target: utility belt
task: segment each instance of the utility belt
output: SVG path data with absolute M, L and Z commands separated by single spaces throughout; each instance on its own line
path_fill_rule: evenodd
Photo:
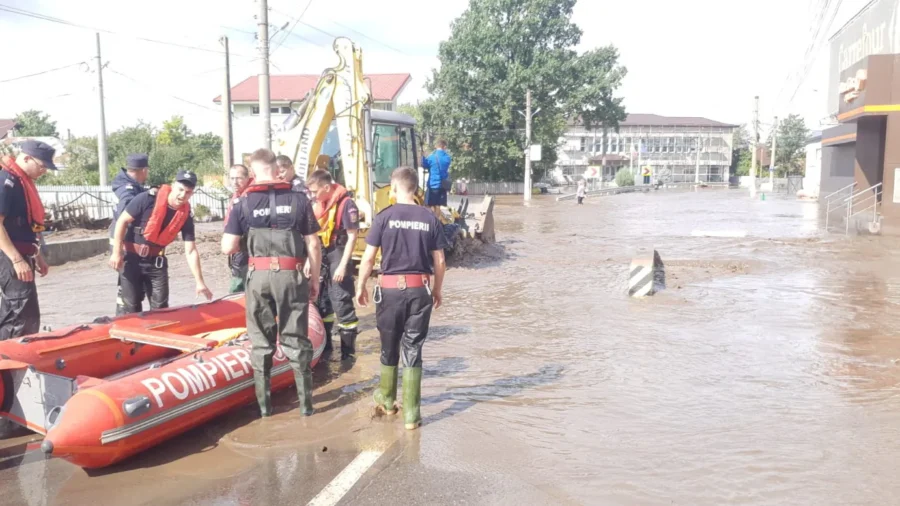
M 161 269 L 166 265 L 166 248 L 148 244 L 139 244 L 123 241 L 123 248 L 127 253 L 131 253 L 139 256 L 141 260 L 152 259 L 156 268 Z
M 381 302 L 382 298 L 381 289 L 395 289 L 403 291 L 409 288 L 425 288 L 430 296 L 432 292 L 430 285 L 430 274 L 408 274 L 392 275 L 388 274 L 386 275 L 381 275 L 375 287 L 373 300 L 377 304 Z
M 302 271 L 306 262 L 306 258 L 286 257 L 249 257 L 248 262 L 248 271 L 252 272 L 256 270 L 267 270 L 277 272 L 283 270 L 289 271 L 290 270 Z

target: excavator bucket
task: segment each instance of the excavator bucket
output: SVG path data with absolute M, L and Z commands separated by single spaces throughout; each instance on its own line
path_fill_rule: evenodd
M 486 243 L 492 243 L 496 241 L 495 234 L 493 214 L 494 200 L 494 196 L 490 195 L 486 195 L 483 200 L 480 209 L 474 213 L 474 227 L 473 229 L 475 237 Z

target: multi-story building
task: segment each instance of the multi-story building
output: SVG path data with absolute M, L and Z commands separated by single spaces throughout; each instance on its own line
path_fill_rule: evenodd
M 233 156 L 236 161 L 243 160 L 262 145 L 262 134 L 259 98 L 259 88 L 257 76 L 252 76 L 231 88 L 233 119 Z M 309 91 L 315 87 L 321 76 L 317 75 L 272 75 L 270 79 L 270 106 L 272 129 L 278 129 L 290 114 L 291 103 L 295 104 L 304 99 Z M 391 111 L 397 110 L 397 100 L 411 80 L 411 75 L 407 74 L 367 74 L 365 77 L 373 97 L 373 108 Z M 213 102 L 220 103 L 222 97 L 216 97 Z
M 559 149 L 556 174 L 572 178 L 596 176 L 610 182 L 620 168 L 628 168 L 638 177 L 642 167 L 649 167 L 654 180 L 666 182 L 723 182 L 728 181 L 732 157 L 733 135 L 738 126 L 698 117 L 669 117 L 650 114 L 630 114 L 620 125 L 619 132 L 607 132 L 605 139 L 602 130 L 590 131 L 579 125 L 571 124 L 564 135 Z M 695 175 L 699 166 L 699 179 Z

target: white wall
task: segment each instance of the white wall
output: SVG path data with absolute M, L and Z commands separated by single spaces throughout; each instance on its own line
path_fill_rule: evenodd
M 806 147 L 806 160 L 805 175 L 803 179 L 803 189 L 814 195 L 818 195 L 820 190 L 821 181 L 822 159 L 822 147 L 821 142 L 808 144 Z

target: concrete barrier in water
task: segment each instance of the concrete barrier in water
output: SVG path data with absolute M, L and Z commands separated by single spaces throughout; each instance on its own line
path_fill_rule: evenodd
M 656 249 L 652 249 L 648 252 L 637 256 L 632 260 L 630 267 L 629 284 L 629 296 L 638 298 L 653 295 L 665 288 L 665 270 L 664 265 Z
M 56 266 L 61 265 L 67 262 L 80 260 L 92 257 L 101 254 L 107 253 L 109 246 L 109 240 L 106 236 L 97 238 L 81 239 L 46 243 L 44 251 L 45 258 L 50 266 Z

